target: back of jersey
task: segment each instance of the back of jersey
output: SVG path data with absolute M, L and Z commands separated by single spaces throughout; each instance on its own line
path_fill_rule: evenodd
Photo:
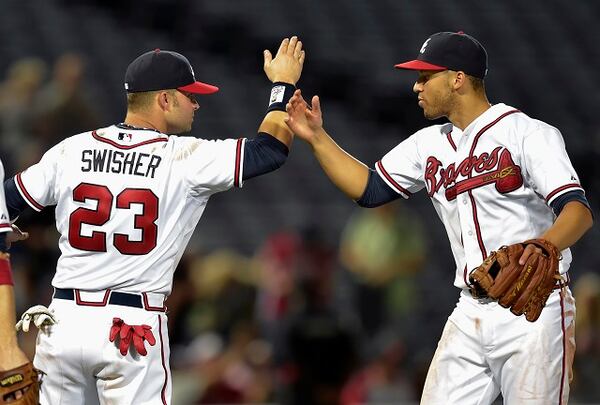
M 179 261 L 210 196 L 239 183 L 243 140 L 208 141 L 191 137 L 168 136 L 153 130 L 138 129 L 122 125 L 116 125 L 68 138 L 48 151 L 39 162 L 16 176 L 17 188 L 25 200 L 39 212 L 44 206 L 56 204 L 56 223 L 60 236 L 59 246 L 61 253 L 53 283 L 53 287 L 92 290 L 108 289 L 132 292 L 149 292 L 170 293 L 174 269 Z

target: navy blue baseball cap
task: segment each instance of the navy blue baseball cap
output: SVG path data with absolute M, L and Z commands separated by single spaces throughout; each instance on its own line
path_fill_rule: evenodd
M 131 62 L 126 70 L 125 79 L 125 87 L 126 91 L 131 93 L 162 90 L 169 89 L 177 89 L 191 93 L 202 94 L 209 94 L 217 92 L 219 88 L 215 86 L 201 82 L 195 80 L 193 68 L 187 58 L 177 52 L 155 49 L 156 50 L 144 53 Z
M 395 65 L 396 68 L 414 70 L 425 70 L 440 71 L 447 70 L 462 71 L 469 75 L 480 78 L 484 78 L 487 73 L 487 52 L 480 42 L 471 36 L 460 31 L 456 33 L 452 32 L 441 32 L 431 35 L 423 44 L 416 59 Z

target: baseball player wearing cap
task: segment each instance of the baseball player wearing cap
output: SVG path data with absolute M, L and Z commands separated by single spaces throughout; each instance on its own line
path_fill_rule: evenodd
M 125 77 L 128 102 L 127 114 L 123 123 L 69 137 L 46 152 L 40 161 L 5 182 L 9 213 L 12 219 L 27 206 L 39 211 L 50 205 L 56 205 L 56 225 L 60 235 L 59 245 L 61 253 L 53 280 L 54 296 L 49 308 L 58 322 L 39 331 L 34 364 L 42 373 L 41 405 L 120 404 L 170 404 L 171 381 L 165 300 L 171 290 L 174 271 L 211 195 L 235 187 L 241 187 L 244 181 L 275 169 L 284 163 L 293 135 L 284 122 L 285 107 L 301 74 L 305 55 L 298 37 L 283 40 L 274 59 L 269 51 L 264 51 L 264 71 L 273 84 L 268 111 L 254 138 L 209 140 L 171 135 L 190 131 L 195 112 L 200 108 L 195 96 L 217 92 L 218 87 L 197 81 L 189 61 L 179 53 L 157 49 L 140 55 L 128 66 Z
M 295 134 L 309 143 L 322 167 L 335 185 L 362 206 L 373 207 L 398 198 L 408 198 L 418 191 L 425 189 L 446 229 L 456 263 L 454 285 L 460 289 L 459 301 L 447 322 L 430 366 L 421 400 L 422 404 L 490 405 L 501 391 L 506 404 L 567 404 L 574 348 L 574 325 L 575 305 L 569 287 L 555 288 L 537 322 L 527 322 L 524 316 L 517 317 L 490 298 L 476 299 L 471 295 L 467 272 L 481 264 L 492 251 L 509 244 L 540 237 L 552 242 L 563 253 L 559 271 L 565 280 L 571 260 L 570 248 L 592 225 L 592 216 L 578 177 L 569 160 L 561 133 L 555 128 L 505 104 L 489 104 L 484 87 L 484 78 L 487 72 L 487 52 L 477 40 L 463 33 L 440 32 L 431 36 L 423 43 L 417 59 L 395 67 L 419 71 L 413 89 L 427 119 L 446 117 L 451 122 L 425 128 L 408 137 L 380 159 L 372 170 L 342 150 L 324 131 L 319 97 L 313 96 L 310 110 L 298 89 L 288 105 L 288 124 Z M 528 245 L 520 259 L 522 264 L 536 247 Z

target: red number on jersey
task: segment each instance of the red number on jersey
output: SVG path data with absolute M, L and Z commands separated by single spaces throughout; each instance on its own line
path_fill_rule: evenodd
M 95 210 L 84 208 L 78 208 L 70 215 L 69 226 L 69 241 L 72 246 L 78 249 L 90 251 L 106 252 L 106 234 L 103 232 L 93 231 L 90 237 L 81 235 L 81 228 L 82 224 L 87 224 L 100 226 L 105 224 L 109 219 L 112 206 L 113 195 L 107 187 L 86 183 L 82 183 L 73 190 L 73 200 L 79 202 L 84 202 L 89 199 L 97 201 L 97 206 Z
M 118 195 L 116 208 L 130 209 L 132 203 L 138 203 L 143 204 L 143 211 L 141 215 L 135 215 L 134 220 L 134 228 L 142 230 L 142 237 L 140 241 L 130 241 L 128 235 L 116 233 L 114 237 L 114 245 L 121 253 L 131 255 L 142 255 L 151 251 L 157 244 L 157 227 L 155 222 L 158 217 L 158 198 L 150 189 L 126 189 Z
M 109 189 L 105 186 L 83 183 L 73 190 L 73 201 L 84 202 L 89 199 L 97 201 L 97 209 L 78 208 L 70 215 L 69 228 L 69 242 L 75 248 L 88 251 L 106 252 L 106 232 L 92 231 L 91 237 L 81 235 L 82 224 L 100 226 L 105 224 L 110 218 L 112 208 L 113 196 Z M 148 253 L 157 246 L 157 226 L 155 222 L 158 217 L 158 198 L 150 189 L 126 189 L 117 196 L 116 209 L 130 209 L 132 204 L 142 204 L 142 213 L 134 216 L 134 228 L 141 230 L 142 237 L 140 241 L 130 241 L 128 235 L 115 233 L 113 244 L 121 253 L 129 255 L 142 255 Z

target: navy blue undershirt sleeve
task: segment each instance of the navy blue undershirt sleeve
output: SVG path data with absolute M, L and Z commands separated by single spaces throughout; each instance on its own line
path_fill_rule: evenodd
M 568 202 L 574 201 L 578 201 L 583 204 L 589 209 L 593 217 L 593 213 L 583 191 L 579 190 L 575 190 L 566 193 L 556 198 L 550 205 L 554 212 L 557 217 L 560 214 L 564 207 Z
M 4 252 L 4 253 L 8 252 L 8 250 L 6 240 L 7 233 L 5 232 L 1 233 L 0 234 L 0 252 Z
M 369 168 L 369 176 L 366 188 L 360 199 L 356 201 L 358 205 L 368 208 L 371 208 L 379 206 L 397 199 L 402 196 L 395 191 L 379 176 L 375 170 Z
M 244 148 L 243 177 L 243 181 L 275 170 L 284 164 L 287 158 L 289 151 L 288 147 L 276 138 L 264 132 L 260 132 L 256 137 L 246 140 Z
M 4 180 L 4 188 L 6 203 L 8 211 L 9 216 L 11 221 L 18 217 L 25 209 L 29 206 L 25 200 L 18 191 L 14 178 L 14 177 Z

